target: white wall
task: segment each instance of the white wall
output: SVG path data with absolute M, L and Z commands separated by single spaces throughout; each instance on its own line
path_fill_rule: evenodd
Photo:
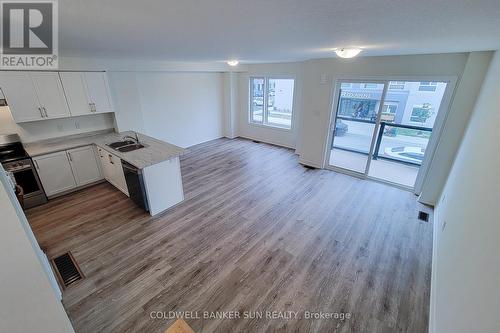
M 500 194 L 500 132 L 498 128 L 500 121 L 500 52 L 496 51 L 484 82 L 468 127 L 435 212 L 435 225 L 431 301 L 431 313 L 430 332 L 447 333 L 475 332 L 479 333 L 500 332 Z
M 237 127 L 239 107 L 238 73 L 234 72 L 226 72 L 222 73 L 223 85 L 223 130 L 224 136 L 231 139 L 237 137 Z
M 56 296 L 40 260 L 34 248 L 39 246 L 31 242 L 27 232 L 32 232 L 23 228 L 23 224 L 28 225 L 25 217 L 10 188 L 6 187 L 4 171 L 0 166 L 0 210 L 2 215 L 0 227 L 0 332 L 41 332 L 45 333 L 68 332 L 74 332 L 71 324 L 61 303 Z
M 0 107 L 0 134 L 19 133 L 23 142 L 31 142 L 61 136 L 77 134 L 91 131 L 114 128 L 114 119 L 112 114 L 104 114 L 84 116 L 70 118 L 66 118 L 47 120 L 25 123 L 16 124 L 12 117 L 9 107 Z
M 129 130 L 133 130 L 138 132 L 145 133 L 145 129 L 143 116 L 141 106 L 140 96 L 137 84 L 136 73 L 132 72 L 108 72 L 107 74 L 114 106 L 116 110 L 115 115 L 117 130 L 122 131 Z
M 223 89 L 222 74 L 218 73 L 176 72 L 108 72 L 109 81 L 116 108 L 115 116 L 118 131 L 134 130 L 182 147 L 187 147 L 207 141 L 223 137 Z
M 492 56 L 492 52 L 474 52 L 469 55 L 455 93 L 454 98 L 450 107 L 450 111 L 444 125 L 441 137 L 429 167 L 428 173 L 423 181 L 422 189 L 419 201 L 427 204 L 434 205 L 437 201 L 438 197 L 444 186 L 450 169 L 456 154 L 473 109 Z
M 301 63 L 281 63 L 277 64 L 265 64 L 249 65 L 245 66 L 246 72 L 239 73 L 238 88 L 239 105 L 237 125 L 237 132 L 238 136 L 248 138 L 292 148 L 296 148 L 297 137 L 299 132 L 301 105 L 302 83 L 301 74 Z M 291 130 L 276 128 L 254 124 L 250 124 L 248 120 L 249 104 L 249 78 L 252 76 L 265 76 L 286 77 L 295 78 L 294 99 L 293 107 L 292 126 Z
M 145 134 L 161 139 L 182 147 L 188 147 L 200 143 L 222 137 L 222 119 L 223 107 L 222 100 L 223 94 L 221 73 L 155 73 L 144 72 L 136 74 L 142 112 L 144 122 Z M 117 119 L 121 117 L 123 110 L 119 111 Z

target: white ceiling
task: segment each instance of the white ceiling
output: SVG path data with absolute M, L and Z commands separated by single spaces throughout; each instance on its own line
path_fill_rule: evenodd
M 363 55 L 390 55 L 457 52 L 500 49 L 500 0 L 267 0 L 64 0 L 59 2 L 60 56 L 147 58 L 175 61 L 223 61 L 229 58 L 237 58 L 245 62 L 290 61 L 334 56 L 330 49 L 337 47 L 360 47 L 364 49 Z

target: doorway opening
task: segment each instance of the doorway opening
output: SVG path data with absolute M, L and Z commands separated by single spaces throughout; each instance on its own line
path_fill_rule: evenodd
M 429 152 L 431 136 L 436 130 L 437 120 L 450 84 L 446 81 L 415 81 L 339 80 L 336 86 L 333 121 L 332 122 L 327 160 L 328 167 L 364 178 L 370 178 L 397 185 L 412 190 L 419 176 L 419 171 Z

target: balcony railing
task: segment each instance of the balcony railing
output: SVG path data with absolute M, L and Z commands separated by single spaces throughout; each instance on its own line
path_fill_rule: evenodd
M 373 160 L 381 159 L 390 160 L 400 163 L 420 166 L 422 162 L 415 162 L 416 158 L 408 157 L 410 158 L 397 158 L 389 156 L 383 156 L 379 154 L 382 141 L 384 139 L 384 135 L 387 128 L 388 127 L 395 128 L 399 128 L 403 129 L 429 133 L 428 138 L 432 132 L 432 128 L 422 127 L 420 126 L 406 125 L 386 122 L 382 121 L 379 128 L 377 133 L 377 137 L 373 154 Z M 341 120 L 353 122 L 372 124 L 375 125 L 375 121 L 367 119 L 359 119 L 341 116 L 337 116 L 337 120 Z M 334 146 L 334 148 L 350 151 L 367 155 L 369 154 L 367 153 L 356 149 L 345 147 Z M 335 144 L 335 138 L 332 143 Z M 396 136 L 399 134 L 395 133 L 394 135 Z M 371 132 L 369 135 L 371 136 Z

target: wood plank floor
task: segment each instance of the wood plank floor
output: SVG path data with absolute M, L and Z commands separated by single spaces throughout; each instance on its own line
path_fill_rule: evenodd
M 176 319 L 150 319 L 151 311 L 190 311 L 203 317 L 203 311 L 243 311 L 298 311 L 298 319 L 263 319 L 223 319 L 185 318 L 186 322 L 197 332 L 427 332 L 431 268 L 432 224 L 417 220 L 418 210 L 431 210 L 417 203 L 414 194 L 374 182 L 361 180 L 327 170 L 310 170 L 299 165 L 296 157 L 291 150 L 241 139 L 219 139 L 192 148 L 181 160 L 186 201 L 160 216 L 151 218 L 120 192 L 107 184 L 101 184 L 51 201 L 46 205 L 28 210 L 27 216 L 42 247 L 52 256 L 71 250 L 87 278 L 63 291 L 63 302 L 77 332 L 164 332 Z M 304 311 L 350 313 L 351 319 L 304 319 Z

